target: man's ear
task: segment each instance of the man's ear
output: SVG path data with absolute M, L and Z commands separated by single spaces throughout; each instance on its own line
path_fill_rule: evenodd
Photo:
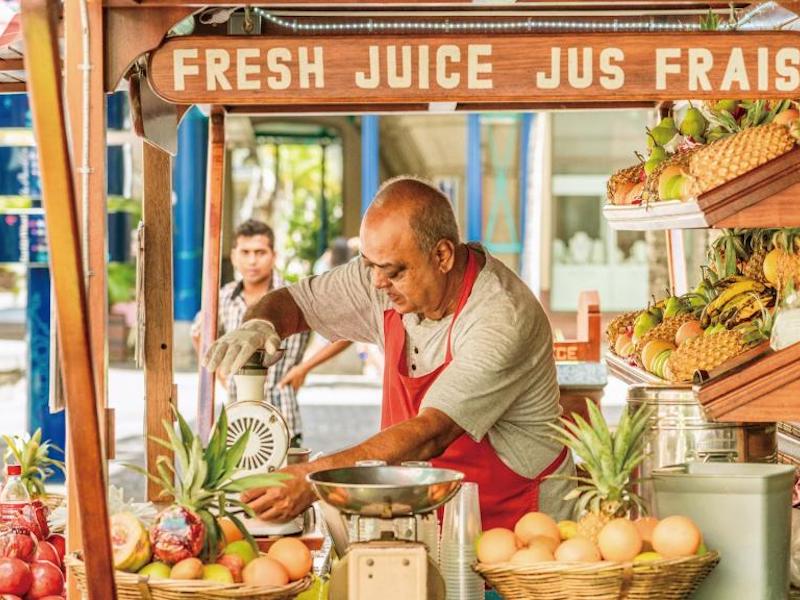
M 455 247 L 451 240 L 442 239 L 435 246 L 434 251 L 435 259 L 441 272 L 444 273 L 448 273 L 453 268 L 455 260 Z

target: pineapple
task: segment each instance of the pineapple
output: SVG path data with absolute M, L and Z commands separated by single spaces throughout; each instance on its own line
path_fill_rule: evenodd
M 769 312 L 763 307 L 761 317 L 730 330 L 725 330 L 717 333 L 703 335 L 687 340 L 676 349 L 668 358 L 665 370 L 665 374 L 671 382 L 691 382 L 696 371 L 700 370 L 709 371 L 716 368 L 747 350 L 752 345 L 769 338 L 771 326 L 771 318 Z
M 176 411 L 180 434 L 176 433 L 172 425 L 165 421 L 164 426 L 169 440 L 157 439 L 158 443 L 173 451 L 180 468 L 179 473 L 165 456 L 159 457 L 157 463 L 158 476 L 150 475 L 141 468 L 129 465 L 128 467 L 146 475 L 162 487 L 162 494 L 173 498 L 174 502 L 158 515 L 150 530 L 150 539 L 156 559 L 171 564 L 201 554 L 205 562 L 213 562 L 224 536 L 216 517 L 228 516 L 255 549 L 255 542 L 238 517 L 227 512 L 230 505 L 243 510 L 249 516 L 254 516 L 252 509 L 240 501 L 227 497 L 253 487 L 265 487 L 278 485 L 290 476 L 278 473 L 238 476 L 238 466 L 247 444 L 249 432 L 245 432 L 233 445 L 227 447 L 228 423 L 226 412 L 223 407 L 207 447 L 203 448 L 200 437 L 192 432 L 184 418 Z
M 738 274 L 740 262 L 748 258 L 747 243 L 747 230 L 741 229 L 722 229 L 720 235 L 712 242 L 708 251 L 707 258 L 711 270 L 721 279 Z
M 636 318 L 641 311 L 633 311 L 618 315 L 618 316 L 611 320 L 607 327 L 605 332 L 608 343 L 612 350 L 618 336 L 631 330 L 632 330 L 633 324 Z
M 773 241 L 775 247 L 778 251 L 775 269 L 775 277 L 778 290 L 784 292 L 788 288 L 800 289 L 800 228 L 786 228 L 777 231 L 774 236 Z
M 615 172 L 610 178 L 607 183 L 607 199 L 612 204 L 624 204 L 625 198 L 632 188 L 643 180 L 644 173 L 642 164 L 640 163 Z
M 693 313 L 685 313 L 666 318 L 659 324 L 646 332 L 641 339 L 636 341 L 636 348 L 635 353 L 639 358 L 642 350 L 647 343 L 654 340 L 662 340 L 674 344 L 677 331 L 685 322 L 695 319 Z
M 41 442 L 42 434 L 41 429 L 37 429 L 31 437 L 25 437 L 16 435 L 10 437 L 3 434 L 2 438 L 7 445 L 4 456 L 4 460 L 7 464 L 13 460 L 21 466 L 21 479 L 26 487 L 31 499 L 37 499 L 46 495 L 45 486 L 46 480 L 54 474 L 56 469 L 64 473 L 65 467 L 63 462 L 50 457 L 51 450 L 63 454 L 63 450 L 49 441 Z
M 787 127 L 776 123 L 769 123 L 743 129 L 735 134 L 698 148 L 689 159 L 689 173 L 692 181 L 691 196 L 697 196 L 717 187 L 790 151 L 795 146 L 795 139 L 791 136 Z
M 582 460 L 589 477 L 562 476 L 578 482 L 578 486 L 566 496 L 565 500 L 576 500 L 577 535 L 596 541 L 603 526 L 615 518 L 626 516 L 636 508 L 642 513 L 646 512 L 642 499 L 632 490 L 632 474 L 644 457 L 644 435 L 650 415 L 650 408 L 644 407 L 632 414 L 624 410 L 615 433 L 610 431 L 604 418 L 595 404 L 587 398 L 587 407 L 590 420 L 589 424 L 577 414 L 572 415 L 574 422 L 565 418 L 560 418 L 561 426 L 550 424 L 557 433 L 554 438 L 565 445 Z
M 741 267 L 741 271 L 744 276 L 763 283 L 767 283 L 763 270 L 764 261 L 768 253 L 772 248 L 772 238 L 776 230 L 772 229 L 750 229 L 747 234 L 747 244 L 750 252 L 749 256 Z

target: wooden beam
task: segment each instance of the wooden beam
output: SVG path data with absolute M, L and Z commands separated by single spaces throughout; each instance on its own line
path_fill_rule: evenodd
M 144 304 L 145 336 L 144 346 L 146 455 L 148 473 L 156 474 L 156 463 L 159 456 L 165 456 L 172 462 L 173 456 L 171 452 L 151 440 L 150 436 L 165 438 L 162 421 L 173 422 L 173 310 L 171 160 L 167 153 L 145 142 L 143 146 Z M 162 488 L 148 479 L 147 486 L 149 500 L 154 501 L 158 499 Z
M 21 57 L 16 59 L 0 59 L 0 71 L 24 71 L 24 61 Z
M 5 83 L 0 83 L 0 94 L 21 93 L 25 93 L 27 90 L 27 86 L 25 82 L 9 82 Z
M 224 202 L 225 144 L 225 111 L 220 107 L 213 107 L 209 122 L 209 139 L 206 204 L 204 234 L 201 318 L 202 322 L 200 356 L 204 355 L 217 336 L 218 326 L 218 309 L 220 277 L 222 211 Z M 197 415 L 198 429 L 202 439 L 207 440 L 214 421 L 214 390 L 215 374 L 200 366 L 200 380 Z
M 158 46 L 166 35 L 170 28 L 194 12 L 195 8 L 183 6 L 176 2 L 176 7 L 146 8 L 132 2 L 124 5 L 124 8 L 107 8 L 105 35 L 106 60 L 103 65 L 104 89 L 108 92 L 115 91 L 120 81 L 136 60 L 148 51 Z
M 70 448 L 85 466 L 73 477 L 77 494 L 70 498 L 70 504 L 77 505 L 80 518 L 83 547 L 92 549 L 84 555 L 87 574 L 86 596 L 90 600 L 113 600 L 116 596 L 106 500 L 107 490 L 102 466 L 105 462 L 87 318 L 87 298 L 85 290 L 75 190 L 71 168 L 63 105 L 57 26 L 60 4 L 55 0 L 22 0 L 23 34 L 27 52 L 26 67 L 29 77 L 29 94 L 39 157 L 43 201 L 46 213 L 50 263 L 55 292 L 55 300 L 65 394 Z
M 86 8 L 88 20 L 89 55 L 84 57 L 83 25 L 79 3 L 65 3 L 64 8 L 65 53 L 64 58 L 65 100 L 70 122 L 71 154 L 75 161 L 74 174 L 77 204 L 76 209 L 79 220 L 86 280 L 90 345 L 101 436 L 104 449 L 103 457 L 108 459 L 108 436 L 114 437 L 106 420 L 107 390 L 107 321 L 106 210 L 106 121 L 105 98 L 102 83 L 103 50 L 102 46 L 103 12 L 102 3 L 98 0 L 88 0 Z M 80 540 L 71 533 L 80 530 L 80 514 L 74 503 L 68 503 L 67 542 L 70 551 L 80 550 Z M 76 488 L 73 452 L 67 450 L 67 462 L 71 464 L 68 479 L 68 495 L 74 496 Z M 70 573 L 68 585 L 70 595 L 77 595 L 76 582 Z M 84 98 L 84 79 L 89 76 L 88 99 Z M 105 459 L 100 467 L 107 476 L 107 465 Z M 93 67 L 87 70 L 81 67 L 86 61 Z

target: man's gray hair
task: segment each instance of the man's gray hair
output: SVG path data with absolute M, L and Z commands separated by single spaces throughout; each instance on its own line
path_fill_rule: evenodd
M 450 200 L 431 183 L 421 178 L 412 176 L 399 176 L 385 181 L 380 187 L 371 206 L 378 209 L 386 205 L 388 209 L 400 205 L 408 207 L 410 211 L 409 222 L 413 230 L 420 250 L 425 253 L 431 252 L 440 240 L 447 240 L 458 246 L 460 240 L 459 227 Z

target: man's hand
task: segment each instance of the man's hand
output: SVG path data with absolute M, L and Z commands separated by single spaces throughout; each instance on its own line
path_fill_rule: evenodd
M 296 391 L 304 384 L 307 374 L 307 370 L 300 365 L 296 365 L 290 369 L 284 377 L 280 381 L 278 386 L 283 387 L 289 385 Z
M 204 357 L 203 365 L 210 371 L 219 370 L 223 376 L 237 372 L 255 352 L 263 349 L 265 353 L 265 361 L 269 361 L 270 357 L 276 353 L 280 347 L 281 339 L 272 323 L 266 320 L 254 319 L 247 321 L 239 328 L 227 333 L 213 343 Z
M 292 465 L 280 470 L 280 472 L 292 475 L 292 479 L 285 480 L 282 487 L 253 488 L 242 493 L 241 500 L 249 505 L 255 512 L 257 517 L 266 521 L 285 522 L 290 520 L 298 515 L 315 501 L 316 497 L 305 478 L 308 471 L 307 464 L 302 465 Z

